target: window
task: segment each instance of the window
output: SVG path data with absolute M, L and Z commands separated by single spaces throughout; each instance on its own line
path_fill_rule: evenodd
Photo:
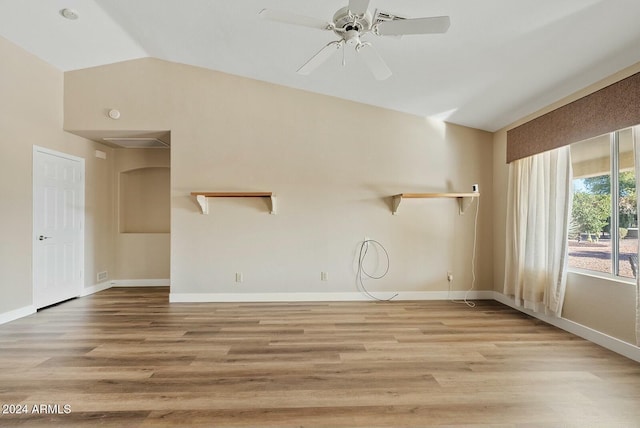
M 569 228 L 569 268 L 594 272 L 611 277 L 634 278 L 637 272 L 638 232 L 637 197 L 635 180 L 634 151 L 634 128 L 630 128 L 577 143 L 571 145 L 574 190 L 572 212 Z

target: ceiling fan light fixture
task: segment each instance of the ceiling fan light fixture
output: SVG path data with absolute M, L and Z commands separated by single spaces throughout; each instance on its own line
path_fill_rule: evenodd
M 343 37 L 347 45 L 353 45 L 357 46 L 361 44 L 360 39 L 360 34 L 358 31 L 354 30 L 349 30 L 344 33 Z

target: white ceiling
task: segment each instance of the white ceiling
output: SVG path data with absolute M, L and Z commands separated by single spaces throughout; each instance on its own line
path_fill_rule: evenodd
M 262 20 L 257 15 L 264 8 L 282 10 L 330 21 L 335 11 L 347 4 L 349 0 L 226 0 L 0 0 L 0 35 L 8 39 L 63 71 L 73 70 L 142 57 L 153 57 L 212 69 L 269 82 L 443 120 L 485 130 L 494 131 L 567 95 L 640 60 L 640 0 L 371 0 L 370 10 L 378 9 L 409 18 L 445 15 L 451 16 L 451 26 L 447 34 L 392 37 L 366 36 L 394 73 L 388 80 L 377 81 L 353 53 L 346 50 L 346 67 L 341 66 L 342 56 L 337 54 L 308 77 L 294 72 L 324 45 L 337 38 L 334 33 Z M 65 20 L 58 12 L 63 8 L 75 9 L 81 17 L 75 21 Z

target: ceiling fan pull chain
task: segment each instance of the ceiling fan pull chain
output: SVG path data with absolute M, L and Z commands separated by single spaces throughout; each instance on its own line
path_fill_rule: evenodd
M 342 49 L 343 58 L 342 59 L 342 66 L 345 67 L 346 65 L 346 60 L 345 53 L 346 49 Z

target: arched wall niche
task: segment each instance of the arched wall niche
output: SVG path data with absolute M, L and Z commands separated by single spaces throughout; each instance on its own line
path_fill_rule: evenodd
M 119 233 L 170 233 L 170 167 L 143 167 L 120 172 L 119 183 Z

